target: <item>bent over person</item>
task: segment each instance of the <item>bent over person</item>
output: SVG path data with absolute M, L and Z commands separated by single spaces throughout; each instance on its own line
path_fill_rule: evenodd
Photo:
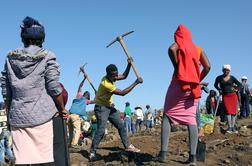
M 202 49 L 197 46 L 193 43 L 189 29 L 183 25 L 179 25 L 174 35 L 175 41 L 169 48 L 169 56 L 171 60 L 174 67 L 174 71 L 173 75 L 172 80 L 168 89 L 165 100 L 164 109 L 163 119 L 161 131 L 161 149 L 158 156 L 153 160 L 160 162 L 166 162 L 170 132 L 171 132 L 171 123 L 176 124 L 182 124 L 188 126 L 189 136 L 189 158 L 187 162 L 191 165 L 196 165 L 196 150 L 198 139 L 198 131 L 196 121 L 196 112 L 198 101 L 201 96 L 201 89 L 200 82 L 203 80 L 210 70 L 210 64 L 205 54 Z M 200 63 L 203 67 L 204 70 L 200 71 Z
M 2 94 L 6 104 L 7 108 L 8 121 L 13 139 L 13 148 L 15 160 L 15 165 L 20 165 L 25 166 L 37 164 L 48 166 L 54 165 L 53 148 L 53 123 L 52 119 L 58 110 L 62 117 L 67 119 L 67 112 L 65 109 L 62 94 L 62 89 L 59 82 L 59 66 L 56 62 L 56 57 L 54 53 L 43 48 L 42 45 L 44 41 L 45 35 L 44 27 L 36 20 L 30 17 L 26 17 L 23 21 L 21 27 L 21 36 L 24 47 L 11 51 L 8 53 L 1 79 Z
M 117 128 L 121 139 L 123 144 L 126 151 L 137 152 L 141 151 L 140 150 L 132 145 L 128 139 L 127 133 L 124 124 L 120 118 L 120 112 L 113 107 L 112 106 L 112 98 L 113 94 L 123 96 L 127 94 L 138 84 L 143 82 L 142 78 L 139 78 L 132 84 L 127 88 L 123 90 L 117 89 L 115 85 L 115 81 L 126 79 L 130 70 L 131 64 L 131 59 L 128 59 L 128 63 L 127 67 L 125 71 L 122 75 L 118 75 L 118 71 L 117 67 L 113 64 L 108 65 L 106 68 L 106 76 L 103 77 L 99 86 L 95 99 L 95 106 L 94 110 L 97 120 L 97 130 L 92 141 L 92 144 L 89 157 L 90 161 L 92 161 L 96 159 L 96 153 L 97 147 L 99 144 L 104 134 L 106 126 L 108 120 Z

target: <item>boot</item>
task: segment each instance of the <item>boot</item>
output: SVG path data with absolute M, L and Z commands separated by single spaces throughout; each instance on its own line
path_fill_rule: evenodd
M 196 166 L 197 165 L 196 162 L 197 162 L 196 155 L 191 155 L 190 153 L 188 160 L 187 159 L 186 164 L 188 164 L 188 166 Z
M 153 161 L 159 162 L 162 163 L 166 163 L 167 155 L 167 151 L 160 151 L 158 155 L 158 157 L 157 155 L 154 159 L 153 157 Z

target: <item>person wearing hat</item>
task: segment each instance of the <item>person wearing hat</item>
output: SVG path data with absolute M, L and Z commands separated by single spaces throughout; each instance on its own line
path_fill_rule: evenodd
M 141 105 L 140 107 L 139 105 L 135 107 L 136 122 L 136 126 L 135 129 L 136 127 L 136 132 L 142 131 L 141 130 L 141 126 L 144 119 L 144 116 L 143 111 L 141 107 Z
M 55 165 L 53 153 L 53 118 L 57 111 L 62 118 L 67 119 L 68 114 L 65 108 L 62 93 L 62 89 L 59 82 L 60 73 L 59 66 L 56 62 L 56 57 L 54 53 L 42 47 L 45 37 L 45 27 L 35 19 L 31 17 L 26 17 L 22 22 L 21 27 L 21 37 L 24 47 L 13 50 L 8 53 L 2 73 L 1 81 L 2 95 L 7 107 L 8 121 L 13 139 L 13 148 L 15 160 L 15 165 L 31 165 L 35 164 L 48 165 Z
M 247 79 L 249 79 L 245 76 L 242 76 L 241 80 L 242 82 L 240 93 L 241 101 L 240 113 L 240 117 L 248 117 L 250 113 L 249 100 L 249 99 L 251 96 L 250 97 L 249 85 L 247 83 Z
M 95 99 L 95 105 L 94 110 L 97 120 L 97 130 L 92 141 L 92 143 L 89 156 L 90 161 L 92 161 L 96 160 L 96 151 L 99 144 L 104 134 L 108 119 L 115 127 L 116 127 L 118 131 L 123 144 L 126 151 L 137 152 L 141 151 L 140 150 L 132 145 L 128 138 L 126 130 L 123 123 L 120 118 L 120 112 L 115 109 L 112 105 L 113 101 L 112 100 L 112 96 L 114 95 L 118 95 L 123 96 L 127 94 L 137 85 L 143 82 L 142 78 L 137 78 L 135 82 L 133 83 L 127 88 L 123 90 L 116 88 L 115 83 L 117 81 L 126 79 L 129 73 L 131 65 L 132 59 L 128 59 L 128 64 L 124 73 L 119 75 L 118 72 L 116 65 L 112 64 L 108 65 L 106 68 L 106 76 L 103 77 L 99 86 Z
M 236 117 L 238 101 L 238 97 L 236 91 L 237 91 L 236 88 L 240 89 L 241 85 L 241 84 L 235 77 L 230 74 L 231 68 L 232 67 L 228 64 L 224 64 L 226 65 L 223 65 L 222 70 L 223 74 L 216 77 L 214 85 L 214 87 L 220 92 L 218 93 L 223 96 L 222 97 L 223 104 L 227 113 L 228 125 L 227 133 L 237 133 L 236 126 L 235 128 L 236 121 Z

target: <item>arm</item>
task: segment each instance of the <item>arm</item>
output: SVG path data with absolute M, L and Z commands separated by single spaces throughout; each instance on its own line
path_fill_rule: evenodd
M 211 68 L 210 62 L 209 61 L 205 53 L 205 52 L 202 51 L 200 58 L 200 63 L 201 63 L 203 67 L 203 71 L 202 69 L 200 76 L 200 81 L 202 81 L 206 76 L 209 72 Z
M 178 61 L 177 56 L 178 45 L 175 43 L 174 43 L 169 47 L 168 52 L 168 54 L 173 65 L 174 69 L 174 75 L 177 75 L 177 69 L 178 71 L 177 66 Z
M 114 94 L 118 95 L 123 96 L 129 93 L 134 87 L 140 83 L 144 82 L 143 81 L 142 78 L 137 79 L 133 84 L 132 84 L 127 88 L 123 90 L 117 89 L 114 90 L 113 93 Z
M 81 92 L 83 91 L 81 90 L 83 86 L 84 82 L 86 79 L 85 75 L 84 78 L 81 82 L 78 88 L 77 95 L 80 91 Z
M 53 99 L 60 114 L 64 119 L 67 119 L 68 117 L 68 113 L 64 106 L 64 103 L 62 94 L 55 96 L 53 96 Z
M 129 73 L 131 65 L 132 59 L 128 59 L 128 63 L 126 68 L 123 74 L 117 76 L 116 80 L 122 80 L 126 79 Z
M 221 88 L 219 86 L 220 81 L 219 80 L 219 75 L 215 80 L 214 87 L 220 92 L 221 92 Z
M 238 86 L 238 90 L 240 90 L 242 86 L 242 85 L 236 78 L 232 76 L 233 78 L 233 82 Z
M 95 100 L 89 100 L 88 105 L 91 104 L 95 104 Z
M 51 53 L 51 54 L 46 55 L 48 56 L 46 69 L 45 72 L 45 80 L 46 88 L 48 92 L 53 99 L 60 114 L 65 119 L 66 119 L 68 115 L 64 105 L 63 97 L 61 93 L 62 93 L 62 89 L 59 82 L 60 71 L 59 70 L 59 66 L 56 62 L 56 58 L 54 54 Z

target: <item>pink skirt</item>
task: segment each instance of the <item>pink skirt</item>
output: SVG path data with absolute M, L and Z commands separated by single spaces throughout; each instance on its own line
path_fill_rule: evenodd
M 50 120 L 50 121 L 41 125 L 29 128 L 11 128 L 11 131 L 13 139 L 13 150 L 15 158 L 15 164 L 34 164 L 45 163 L 54 162 L 53 153 L 53 127 L 52 120 Z
M 198 104 L 199 99 L 195 99 L 193 95 L 192 96 L 191 91 L 183 91 L 181 90 L 180 81 L 176 80 L 172 80 L 168 89 L 167 92 L 165 100 L 164 108 L 164 112 L 169 118 L 173 124 L 195 125 L 196 125 L 196 111 Z

